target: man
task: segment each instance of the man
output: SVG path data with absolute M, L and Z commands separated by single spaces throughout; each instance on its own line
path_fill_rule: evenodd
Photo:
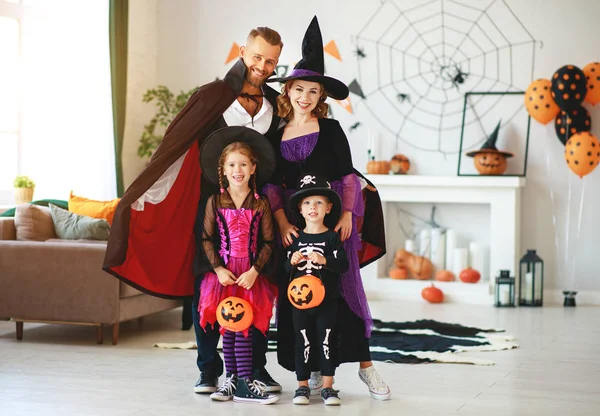
M 223 79 L 205 85 L 199 88 L 169 126 L 161 143 L 146 168 L 127 190 L 117 207 L 104 261 L 103 269 L 129 284 L 147 293 L 162 297 L 177 298 L 193 295 L 192 313 L 198 348 L 197 364 L 201 374 L 193 389 L 197 393 L 211 393 L 216 391 L 219 376 L 223 373 L 223 362 L 216 349 L 219 338 L 218 330 L 200 328 L 197 310 L 201 277 L 209 266 L 199 244 L 204 218 L 204 208 L 209 195 L 217 191 L 201 174 L 199 163 L 200 148 L 206 137 L 219 128 L 234 125 L 252 128 L 268 137 L 274 134 L 279 123 L 276 104 L 277 92 L 263 83 L 274 72 L 283 46 L 280 35 L 266 26 L 251 30 L 245 46 L 240 47 L 240 58 Z M 259 331 L 253 331 L 253 378 L 267 384 L 267 392 L 281 392 L 281 386 L 271 378 L 265 368 L 267 340 Z

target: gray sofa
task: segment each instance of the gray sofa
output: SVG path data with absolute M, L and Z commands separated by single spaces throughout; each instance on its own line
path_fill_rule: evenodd
M 10 318 L 16 322 L 16 338 L 23 339 L 23 322 L 39 322 L 96 326 L 97 340 L 99 344 L 103 343 L 102 325 L 112 325 L 112 344 L 117 345 L 119 332 L 119 323 L 181 306 L 181 301 L 164 299 L 144 294 L 103 271 L 101 267 L 107 242 L 80 240 L 67 240 L 53 239 L 41 242 L 33 241 L 16 241 L 16 231 L 13 218 L 0 218 L 0 318 Z

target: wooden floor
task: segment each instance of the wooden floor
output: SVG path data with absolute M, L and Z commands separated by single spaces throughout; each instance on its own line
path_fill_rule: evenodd
M 320 399 L 314 398 L 310 406 L 292 406 L 291 399 L 295 386 L 294 375 L 278 366 L 273 352 L 268 354 L 268 370 L 284 387 L 280 403 L 270 406 L 212 402 L 205 396 L 193 394 L 192 387 L 198 375 L 194 350 L 163 350 L 151 347 L 156 342 L 181 342 L 194 340 L 193 331 L 180 331 L 180 309 L 146 318 L 143 330 L 134 322 L 122 324 L 119 345 L 95 345 L 95 328 L 60 325 L 25 324 L 23 341 L 15 341 L 15 323 L 0 321 L 0 415 L 15 415 L 223 415 L 227 414 L 264 415 L 311 414 L 315 412 L 349 415 L 517 415 L 599 415 L 600 402 L 600 308 L 584 307 L 566 309 L 561 306 L 539 308 L 497 309 L 490 307 L 459 305 L 431 305 L 420 303 L 373 302 L 371 306 L 376 318 L 401 321 L 428 318 L 483 327 L 503 328 L 515 336 L 521 347 L 517 350 L 467 354 L 497 362 L 495 366 L 440 364 L 407 365 L 376 363 L 377 368 L 391 386 L 392 401 L 380 402 L 371 399 L 365 386 L 357 377 L 357 365 L 345 364 L 338 370 L 335 387 L 341 390 L 342 407 L 325 409 Z M 111 337 L 107 327 L 105 338 Z

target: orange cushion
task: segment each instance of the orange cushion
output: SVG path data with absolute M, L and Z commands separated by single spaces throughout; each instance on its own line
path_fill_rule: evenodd
M 74 195 L 71 191 L 68 203 L 68 210 L 73 213 L 94 218 L 102 219 L 106 219 L 110 225 L 112 223 L 114 213 L 121 198 L 114 199 L 109 201 L 97 201 Z

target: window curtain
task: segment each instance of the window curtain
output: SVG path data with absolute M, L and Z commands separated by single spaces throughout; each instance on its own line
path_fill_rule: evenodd
M 111 78 L 112 92 L 112 106 L 114 130 L 114 141 L 116 180 L 117 193 L 120 198 L 123 194 L 124 188 L 122 162 L 122 155 L 126 110 L 127 70 L 128 34 L 128 0 L 110 0 L 109 9 L 109 27 L 110 49 Z
M 105 0 L 22 0 L 24 11 L 22 34 L 22 69 L 20 73 L 23 97 L 21 131 L 19 146 L 20 172 L 31 177 L 36 183 L 34 199 L 68 199 L 70 191 L 77 195 L 98 200 L 107 200 L 117 197 L 115 170 L 115 150 L 113 136 L 113 125 L 109 36 L 107 25 L 109 21 L 109 3 Z

